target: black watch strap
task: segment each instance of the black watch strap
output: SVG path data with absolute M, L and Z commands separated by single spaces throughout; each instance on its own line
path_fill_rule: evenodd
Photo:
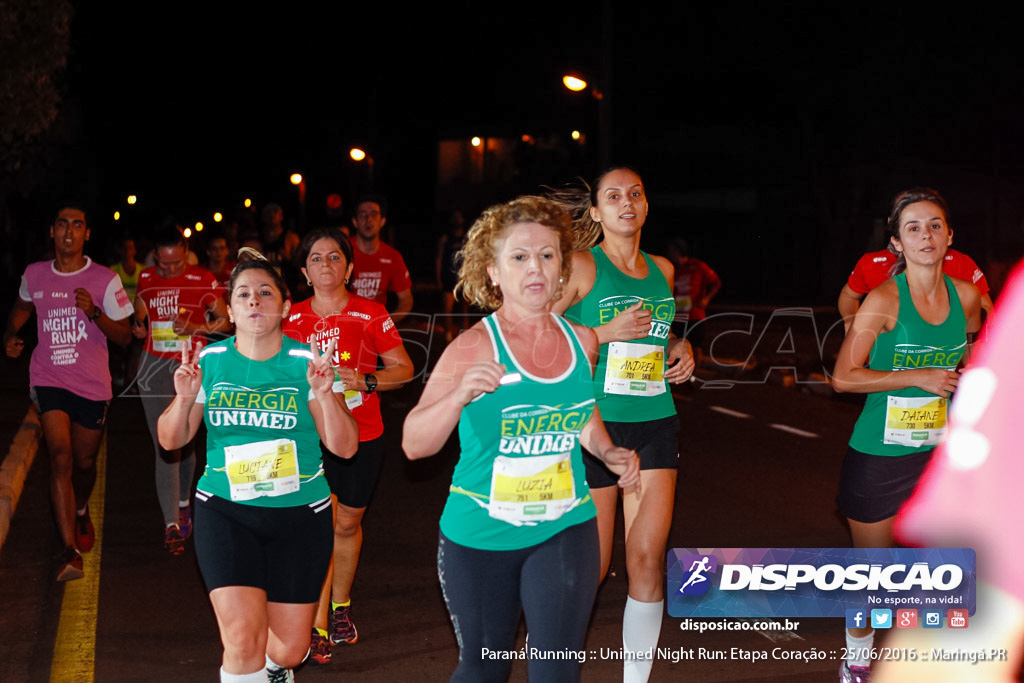
M 374 392 L 377 388 L 378 380 L 374 374 L 366 374 L 364 377 L 364 381 L 366 385 L 366 393 L 370 394 Z

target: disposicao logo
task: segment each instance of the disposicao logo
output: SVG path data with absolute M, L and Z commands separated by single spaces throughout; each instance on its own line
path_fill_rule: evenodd
M 718 559 L 712 555 L 691 555 L 680 558 L 683 565 L 689 567 L 683 581 L 678 590 L 679 595 L 701 595 L 707 592 L 710 585 L 708 574 L 715 574 L 718 564 Z
M 668 614 L 678 617 L 775 617 L 791 616 L 848 617 L 851 610 L 895 614 L 897 609 L 958 608 L 971 615 L 975 609 L 976 559 L 972 549 L 903 548 L 685 548 L 670 550 L 667 560 L 667 578 Z

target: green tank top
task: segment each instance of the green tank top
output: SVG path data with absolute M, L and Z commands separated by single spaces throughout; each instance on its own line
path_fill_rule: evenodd
M 669 333 L 675 314 L 674 297 L 662 272 L 650 256 L 641 252 L 648 266 L 648 275 L 640 280 L 622 273 L 598 245 L 590 249 L 595 261 L 596 274 L 592 289 L 582 300 L 565 311 L 565 317 L 574 322 L 591 327 L 606 324 L 622 311 L 640 301 L 652 314 L 652 325 L 649 336 L 628 342 L 614 342 L 601 346 L 599 359 L 594 374 L 594 389 L 602 417 L 605 421 L 628 422 L 643 422 L 673 416 L 676 412 L 669 385 L 663 378 Z
M 453 473 L 450 491 L 440 522 L 441 532 L 455 543 L 480 550 L 512 550 L 538 545 L 569 527 L 597 516 L 585 477 L 579 434 L 593 414 L 595 404 L 588 360 L 574 332 L 565 321 L 554 315 L 572 348 L 572 362 L 560 376 L 551 379 L 535 377 L 524 370 L 509 351 L 494 313 L 482 321 L 492 341 L 495 362 L 505 364 L 508 380 L 491 393 L 485 393 L 464 407 L 459 422 L 460 456 Z
M 903 390 L 867 394 L 863 410 L 856 423 L 849 444 L 851 448 L 864 453 L 883 456 L 900 456 L 930 450 L 945 436 L 948 400 L 912 386 Z M 893 330 L 879 335 L 871 351 L 869 369 L 883 371 L 898 371 L 922 368 L 956 369 L 967 348 L 966 333 L 966 318 L 955 287 L 949 277 L 943 275 L 950 302 L 950 313 L 942 324 L 932 325 L 921 318 L 913 303 L 904 272 L 895 277 L 899 294 L 899 311 L 897 323 Z
M 201 490 L 241 504 L 265 507 L 285 507 L 305 505 L 329 498 L 330 491 L 322 470 L 320 440 L 309 406 L 312 395 L 306 375 L 308 362 L 313 358 L 308 346 L 284 336 L 281 351 L 266 361 L 251 360 L 240 354 L 234 346 L 235 336 L 203 348 L 198 361 L 203 373 L 202 386 L 196 401 L 204 406 L 204 419 L 207 429 L 207 463 L 197 486 Z

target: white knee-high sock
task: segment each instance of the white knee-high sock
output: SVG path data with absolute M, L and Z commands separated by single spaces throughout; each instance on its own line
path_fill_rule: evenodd
M 623 646 L 624 654 L 623 677 L 624 683 L 646 683 L 650 677 L 654 654 L 660 635 L 665 600 L 649 603 L 640 602 L 628 596 L 623 617 Z
M 221 683 L 267 683 L 268 679 L 267 672 L 265 668 L 255 672 L 246 674 L 231 674 L 224 671 L 223 666 L 220 670 L 220 679 Z

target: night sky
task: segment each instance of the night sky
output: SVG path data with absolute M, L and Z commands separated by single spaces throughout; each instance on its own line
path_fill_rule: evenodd
M 608 30 L 602 28 L 601 6 L 530 1 L 514 3 L 434 3 L 403 9 L 392 3 L 346 3 L 339 7 L 288 2 L 232 11 L 194 2 L 140 10 L 137 5 L 78 3 L 68 76 L 69 94 L 81 111 L 80 153 L 105 197 L 132 191 L 184 214 L 247 196 L 279 201 L 292 196 L 285 178 L 294 170 L 306 172 L 312 193 L 340 188 L 354 143 L 375 150 L 377 184 L 412 224 L 432 212 L 436 139 L 473 136 L 564 135 L 574 126 L 594 124 L 593 101 L 566 93 L 558 79 L 571 66 L 597 75 L 604 57 L 610 56 L 613 159 L 637 165 L 645 175 L 659 234 L 682 231 L 737 282 L 747 281 L 750 260 L 776 248 L 797 263 L 822 260 L 814 275 L 787 284 L 803 289 L 830 291 L 870 241 L 871 221 L 885 212 L 890 197 L 909 184 L 933 184 L 946 193 L 955 214 L 978 228 L 962 241 L 983 256 L 1019 232 L 1024 208 L 1014 192 L 1024 141 L 1021 45 L 1013 18 L 964 7 L 958 15 L 855 3 L 838 10 L 819 3 L 709 4 L 609 3 Z M 566 165 L 537 170 L 526 181 L 552 183 L 592 170 Z M 707 195 L 753 197 L 736 203 L 693 199 Z M 843 232 L 834 245 L 828 231 Z M 736 230 L 748 237 L 737 246 Z

